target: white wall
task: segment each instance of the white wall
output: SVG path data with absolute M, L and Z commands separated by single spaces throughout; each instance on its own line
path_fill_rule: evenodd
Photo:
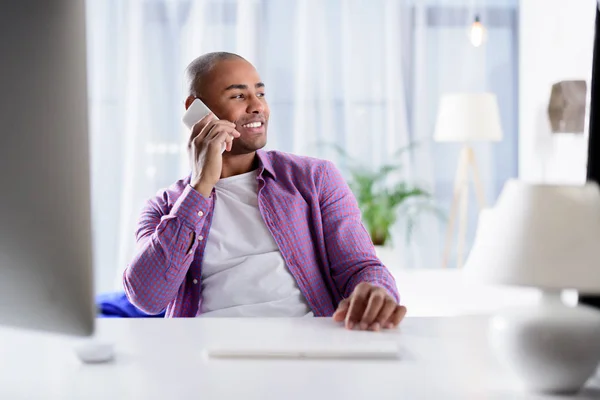
M 551 135 L 546 111 L 552 84 L 565 79 L 585 79 L 588 83 L 588 99 L 592 62 L 594 27 L 596 0 L 520 0 L 519 45 L 519 175 L 521 179 L 537 182 L 560 183 L 579 183 L 585 181 L 587 157 L 587 121 L 585 135 Z

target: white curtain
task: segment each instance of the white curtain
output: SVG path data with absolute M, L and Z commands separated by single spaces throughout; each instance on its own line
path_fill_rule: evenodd
M 409 104 L 420 99 L 420 86 L 426 78 L 412 74 L 415 38 L 412 32 L 416 12 L 411 1 L 392 0 L 88 0 L 88 20 L 94 224 L 98 292 L 121 288 L 121 274 L 135 250 L 133 233 L 139 212 L 146 199 L 189 172 L 184 150 L 187 133 L 180 121 L 185 93 L 183 75 L 186 65 L 197 56 L 210 51 L 230 51 L 238 53 L 254 63 L 266 84 L 271 113 L 268 148 L 331 159 L 344 170 L 343 160 L 334 152 L 320 143 L 335 143 L 367 165 L 374 166 L 390 161 L 395 151 L 413 141 L 420 142 L 418 149 L 404 156 L 402 178 L 433 189 L 435 172 L 429 129 L 418 129 L 421 109 Z M 403 256 L 407 267 L 439 267 L 440 222 L 425 218 L 412 245 L 407 246 L 399 228 L 394 241 Z
M 121 288 L 121 274 L 135 250 L 134 233 L 137 218 L 145 200 L 189 172 L 185 155 L 186 133 L 180 119 L 184 109 L 185 90 L 184 69 L 192 59 L 203 53 L 220 50 L 234 51 L 254 61 L 258 41 L 255 37 L 259 2 L 247 0 L 237 2 L 190 0 L 88 0 L 88 47 L 90 99 L 95 257 L 97 292 Z

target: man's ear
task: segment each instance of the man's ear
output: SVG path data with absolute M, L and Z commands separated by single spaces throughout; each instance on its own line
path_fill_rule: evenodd
M 185 105 L 186 110 L 187 110 L 196 98 L 196 97 L 190 95 L 186 98 Z

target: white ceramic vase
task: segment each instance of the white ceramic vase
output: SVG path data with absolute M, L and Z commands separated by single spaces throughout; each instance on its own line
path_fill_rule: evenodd
M 539 304 L 532 306 L 506 309 L 493 316 L 490 322 L 489 336 L 492 349 L 501 363 L 513 373 L 523 384 L 526 389 L 536 392 L 562 394 L 578 392 L 599 366 L 600 359 L 600 311 L 584 305 L 572 307 L 563 304 L 559 291 L 552 292 L 547 291 L 542 294 Z

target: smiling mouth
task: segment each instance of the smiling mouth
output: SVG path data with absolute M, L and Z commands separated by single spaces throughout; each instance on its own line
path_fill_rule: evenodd
M 252 129 L 255 128 L 259 128 L 263 126 L 263 123 L 259 121 L 255 121 L 257 122 L 252 122 L 242 125 L 242 127 L 248 129 L 248 128 Z

